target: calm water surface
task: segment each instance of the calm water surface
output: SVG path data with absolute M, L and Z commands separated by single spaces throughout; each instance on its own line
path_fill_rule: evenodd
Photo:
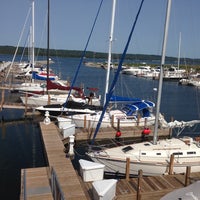
M 22 168 L 41 167 L 46 165 L 43 153 L 43 147 L 41 142 L 40 131 L 35 119 L 30 120 L 28 119 L 14 123 L 10 123 L 9 121 L 23 119 L 23 110 L 14 110 L 4 109 L 0 114 L 1 123 L 0 138 L 0 199 L 19 199 L 20 185 L 20 172 Z M 163 91 L 161 105 L 161 111 L 169 122 L 172 117 L 177 120 L 183 120 L 187 121 L 189 120 L 200 119 L 200 89 L 193 87 L 181 86 L 173 82 L 163 82 Z M 118 83 L 116 86 L 116 95 L 123 95 L 127 96 L 138 97 L 156 102 L 157 93 L 154 89 L 158 87 L 158 81 L 140 78 L 124 75 L 120 75 Z M 101 94 L 103 99 L 104 93 L 106 71 L 102 69 L 90 68 L 83 65 L 80 71 L 75 85 L 79 86 L 84 83 L 84 88 L 91 87 L 95 87 L 99 88 L 98 94 Z M 51 58 L 56 62 L 50 67 L 63 79 L 72 81 L 76 70 L 79 63 L 79 59 L 69 58 Z M 195 126 L 185 130 L 185 135 L 193 132 L 196 134 L 200 134 L 200 126 Z M 12 60 L 12 57 L 0 55 L 0 60 Z M 111 71 L 111 82 L 114 75 L 114 71 Z M 88 92 L 86 88 L 85 92 Z

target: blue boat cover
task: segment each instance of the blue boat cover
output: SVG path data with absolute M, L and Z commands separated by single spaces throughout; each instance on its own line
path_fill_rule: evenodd
M 36 72 L 33 72 L 32 74 L 32 78 L 36 80 L 47 80 L 47 77 L 38 75 Z M 49 77 L 49 80 L 55 80 L 55 78 L 53 77 Z
M 123 111 L 124 112 L 125 112 L 127 116 L 131 116 L 135 114 L 139 111 L 143 112 L 142 113 L 142 117 L 148 117 L 150 115 L 149 108 L 155 107 L 155 104 L 153 102 L 149 101 L 140 100 L 142 101 L 133 102 L 135 103 L 125 105 L 122 109 Z

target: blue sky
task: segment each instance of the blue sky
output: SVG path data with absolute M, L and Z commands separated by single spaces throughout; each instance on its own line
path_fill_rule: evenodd
M 58 49 L 77 50 L 84 50 L 92 26 L 101 0 L 50 0 L 51 5 L 50 16 L 50 48 Z M 172 0 L 172 5 L 166 55 L 177 57 L 178 55 L 179 36 L 181 32 L 181 57 L 200 58 L 200 11 L 199 13 L 200 4 L 200 0 Z M 160 55 L 162 44 L 167 0 L 145 0 L 127 53 L 140 54 L 151 54 Z M 0 45 L 10 45 L 17 46 L 25 21 L 26 17 L 31 6 L 31 0 L 20 0 L 16 1 L 10 0 L 1 0 L 0 25 L 1 29 L 0 40 Z M 130 30 L 135 18 L 141 0 L 117 0 L 114 36 L 113 48 L 113 52 L 118 53 L 122 53 L 128 37 Z M 104 0 L 96 25 L 87 50 L 98 52 L 108 52 L 108 41 L 110 29 L 111 14 L 112 4 L 112 0 Z M 47 48 L 46 47 L 47 0 L 35 0 L 35 47 Z M 30 25 L 31 13 L 21 41 L 19 46 L 24 46 Z

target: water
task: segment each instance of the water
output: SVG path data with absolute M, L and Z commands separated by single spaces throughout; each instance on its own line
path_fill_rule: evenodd
M 40 132 L 36 117 L 31 119 L 23 119 L 23 110 L 16 110 L 4 109 L 0 114 L 1 123 L 0 138 L 0 199 L 13 199 L 11 200 L 19 199 L 20 187 L 20 171 L 24 168 L 39 167 L 46 166 L 46 164 L 43 153 L 43 148 L 40 135 Z M 172 117 L 177 120 L 182 120 L 187 121 L 196 119 L 200 119 L 200 89 L 193 87 L 181 86 L 173 82 L 163 82 L 163 91 L 161 105 L 161 111 L 169 122 Z M 154 89 L 158 87 L 158 81 L 138 78 L 121 74 L 118 83 L 116 86 L 116 94 L 142 98 L 156 102 L 157 93 Z M 102 69 L 92 68 L 82 66 L 75 85 L 79 86 L 84 83 L 84 88 L 91 87 L 95 87 L 99 88 L 98 93 L 104 96 L 104 91 L 106 71 Z M 80 60 L 75 58 L 59 58 L 51 57 L 56 62 L 50 66 L 62 79 L 72 80 Z M 197 135 L 200 133 L 200 126 L 194 126 L 185 130 L 185 134 L 193 133 Z M 0 60 L 12 60 L 12 56 L 4 56 L 0 55 Z M 113 70 L 111 72 L 111 78 L 114 74 Z M 9 123 L 12 121 L 18 121 L 15 123 Z M 86 88 L 86 93 L 88 92 Z
M 43 153 L 43 147 L 41 141 L 41 137 L 39 129 L 38 124 L 34 122 L 34 119 L 24 119 L 22 122 L 23 116 L 23 111 L 19 110 L 13 111 L 9 109 L 5 109 L 0 113 L 1 119 L 3 118 L 4 122 L 1 122 L 0 141 L 0 199 L 19 199 L 20 189 L 21 169 L 26 168 L 38 167 L 45 166 L 46 164 Z M 17 121 L 16 123 L 13 121 Z

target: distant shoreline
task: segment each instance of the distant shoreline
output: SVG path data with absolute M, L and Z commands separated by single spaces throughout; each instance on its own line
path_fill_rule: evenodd
M 54 56 L 59 57 L 65 57 L 78 58 L 82 57 L 83 51 L 77 50 L 68 50 L 50 49 L 49 51 L 49 55 L 50 57 Z M 127 54 L 126 56 L 126 60 L 142 62 L 149 61 L 154 61 L 161 60 L 161 56 L 160 55 L 156 55 L 136 54 Z M 88 59 L 103 59 L 107 60 L 108 54 L 108 53 L 99 52 L 87 51 L 86 50 L 85 58 Z M 194 58 L 180 58 L 180 64 L 183 65 L 191 65 L 195 66 L 196 65 L 200 65 L 200 59 Z M 16 51 L 16 47 L 12 46 L 0 46 L 0 54 L 5 55 L 14 55 L 15 51 Z M 35 51 L 38 56 L 46 56 L 47 54 L 47 49 L 43 48 L 35 48 Z M 28 55 L 28 48 L 20 47 L 18 49 L 17 55 L 22 55 L 22 54 L 26 56 Z M 169 57 L 167 55 L 165 59 L 167 63 L 177 63 L 177 58 L 175 57 Z M 113 55 L 113 59 L 116 60 L 120 58 L 122 54 L 118 54 L 114 53 Z

